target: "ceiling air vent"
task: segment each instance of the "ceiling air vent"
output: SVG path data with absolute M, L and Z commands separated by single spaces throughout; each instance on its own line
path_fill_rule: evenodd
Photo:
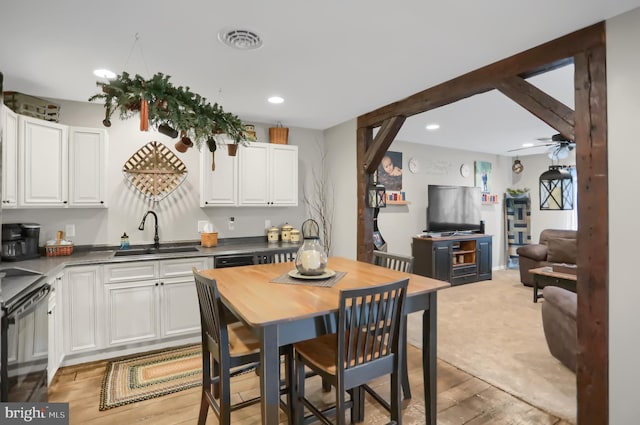
M 255 32 L 243 29 L 226 29 L 218 32 L 218 39 L 225 44 L 233 48 L 241 50 L 249 50 L 256 49 L 262 46 L 262 40 Z

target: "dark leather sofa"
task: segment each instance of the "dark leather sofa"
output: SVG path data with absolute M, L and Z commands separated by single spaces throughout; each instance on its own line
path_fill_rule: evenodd
M 533 286 L 533 275 L 527 271 L 531 269 L 550 265 L 555 263 L 576 264 L 577 242 L 577 231 L 572 230 L 546 229 L 541 232 L 538 244 L 531 244 L 519 247 L 516 252 L 519 256 L 519 269 L 521 282 L 526 286 Z
M 577 354 L 577 325 L 576 321 L 577 309 L 577 294 L 562 288 L 553 286 L 546 286 L 543 290 L 544 301 L 542 304 L 542 316 L 544 332 L 548 347 L 552 355 L 558 359 L 561 363 L 571 370 L 575 372 L 576 368 Z

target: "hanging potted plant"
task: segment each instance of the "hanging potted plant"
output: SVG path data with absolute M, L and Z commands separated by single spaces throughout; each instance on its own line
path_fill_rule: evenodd
M 181 134 L 181 139 L 178 143 L 188 141 L 196 144 L 199 150 L 205 143 L 212 153 L 215 151 L 214 144 L 222 144 L 220 135 L 224 133 L 224 138 L 233 143 L 226 143 L 230 150 L 237 149 L 237 145 L 247 143 L 247 139 L 243 123 L 236 115 L 224 111 L 222 107 L 216 103 L 211 104 L 205 98 L 183 86 L 176 87 L 169 81 L 170 76 L 157 72 L 151 79 L 146 80 L 137 74 L 132 79 L 128 73 L 124 72 L 108 82 L 98 82 L 101 92 L 90 97 L 89 101 L 103 100 L 105 104 L 105 126 L 109 126 L 111 116 L 118 110 L 121 119 L 128 119 L 140 111 L 141 127 L 143 131 L 151 124 L 164 134 L 171 135 Z

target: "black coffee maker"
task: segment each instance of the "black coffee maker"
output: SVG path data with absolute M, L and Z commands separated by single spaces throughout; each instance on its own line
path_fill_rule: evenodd
M 18 261 L 37 258 L 40 256 L 38 252 L 39 242 L 40 225 L 35 223 L 7 223 L 2 225 L 2 229 L 1 256 L 3 261 Z

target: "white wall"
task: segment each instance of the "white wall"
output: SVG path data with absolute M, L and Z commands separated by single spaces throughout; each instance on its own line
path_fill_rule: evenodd
M 541 211 L 537 208 L 538 190 L 538 179 L 541 173 L 547 170 L 551 162 L 546 155 L 520 157 L 526 169 L 519 177 L 511 171 L 513 158 L 398 141 L 394 141 L 389 150 L 403 152 L 403 188 L 410 205 L 390 205 L 380 210 L 378 226 L 387 243 L 388 252 L 411 255 L 411 238 L 426 228 L 427 184 L 440 184 L 474 186 L 474 160 L 492 162 L 492 192 L 499 195 L 499 204 L 483 205 L 481 214 L 486 223 L 486 233 L 493 235 L 493 264 L 495 268 L 504 267 L 506 262 L 504 251 L 503 195 L 507 187 L 529 187 L 532 192 L 532 236 L 536 242 L 541 229 L 548 228 L 572 228 L 569 216 L 573 212 Z M 356 121 L 352 120 L 325 131 L 325 138 L 329 155 L 330 176 L 334 179 L 336 213 L 335 220 L 333 254 L 353 258 L 357 257 L 357 194 L 355 165 L 356 157 Z M 420 164 L 419 171 L 413 175 L 408 168 L 408 160 L 414 156 Z M 462 163 L 469 164 L 473 173 L 467 178 L 462 177 L 459 170 Z M 569 157 L 563 164 L 575 164 L 575 157 Z
M 574 204 L 574 210 L 561 211 L 553 210 L 540 210 L 539 205 L 539 178 L 542 173 L 547 171 L 552 162 L 546 154 L 532 155 L 518 157 L 524 166 L 523 172 L 519 174 L 511 173 L 511 182 L 509 187 L 514 188 L 530 188 L 531 210 L 531 233 L 532 243 L 538 243 L 541 230 L 552 228 L 557 229 L 577 229 L 577 204 Z M 574 149 L 566 159 L 556 161 L 554 165 L 576 165 Z
M 638 166 L 637 162 L 640 157 L 640 145 L 638 138 L 640 131 L 640 57 L 638 53 L 638 41 L 640 37 L 640 8 L 607 21 L 607 54 L 608 120 L 609 223 L 601 223 L 609 226 L 609 379 L 610 425 L 623 425 L 637 423 L 640 416 L 640 407 L 637 384 L 640 379 L 638 364 L 640 357 L 640 335 L 638 331 L 640 312 L 638 305 L 640 298 L 640 283 L 635 265 L 638 260 L 635 227 L 638 215 L 638 194 L 637 179 L 634 174 Z
M 228 238 L 265 235 L 265 219 L 271 220 L 272 225 L 279 226 L 287 222 L 298 229 L 308 215 L 303 200 L 302 193 L 311 166 L 317 160 L 316 145 L 324 142 L 322 131 L 294 128 L 289 129 L 289 144 L 299 145 L 299 207 L 250 208 L 246 207 L 221 207 L 199 208 L 199 184 L 200 163 L 198 150 L 194 147 L 183 154 L 174 149 L 175 140 L 154 131 L 140 132 L 138 116 L 122 121 L 113 116 L 111 127 L 107 129 L 109 134 L 108 191 L 108 209 L 37 209 L 3 210 L 3 222 L 35 222 L 41 224 L 41 246 L 46 240 L 55 238 L 56 230 L 64 230 L 66 224 L 75 224 L 76 230 L 75 244 L 117 245 L 123 232 L 128 234 L 132 244 L 153 243 L 153 226 L 148 224 L 143 232 L 136 229 L 145 212 L 152 208 L 159 214 L 160 242 L 192 240 L 199 240 L 197 229 L 197 220 L 211 220 L 219 231 L 219 238 Z M 126 160 L 143 145 L 155 139 L 169 147 L 187 166 L 188 174 L 187 179 L 178 189 L 155 206 L 126 184 L 122 172 L 122 168 Z M 104 108 L 101 104 L 55 100 L 61 107 L 60 123 L 68 125 L 103 128 Z M 256 130 L 259 141 L 268 141 L 268 125 L 256 124 Z M 227 224 L 229 217 L 235 217 L 235 231 L 230 231 Z M 202 154 L 210 155 L 208 149 L 204 147 Z
M 332 185 L 335 209 L 332 250 L 332 255 L 355 259 L 357 258 L 357 189 L 356 160 L 356 120 L 351 120 L 325 131 L 324 135 L 327 149 L 327 166 Z

